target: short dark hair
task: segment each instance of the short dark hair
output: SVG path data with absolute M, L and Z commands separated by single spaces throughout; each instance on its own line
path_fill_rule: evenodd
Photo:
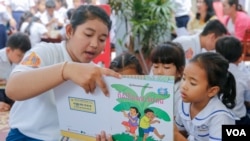
M 242 56 L 243 48 L 241 42 L 236 38 L 232 36 L 224 36 L 226 37 L 221 37 L 217 40 L 216 45 L 216 52 L 220 53 L 223 56 L 230 62 L 234 62 L 238 61 L 241 56 Z
M 8 39 L 7 42 L 7 47 L 10 47 L 12 49 L 20 49 L 23 53 L 24 51 L 24 53 L 30 49 L 31 49 L 31 43 L 29 38 L 27 34 L 21 32 L 17 32 L 12 34 L 11 34 Z
M 216 19 L 208 21 L 201 34 L 203 36 L 205 36 L 211 33 L 214 33 L 216 37 L 223 36 L 221 35 L 227 34 L 227 30 L 226 28 L 219 20 Z

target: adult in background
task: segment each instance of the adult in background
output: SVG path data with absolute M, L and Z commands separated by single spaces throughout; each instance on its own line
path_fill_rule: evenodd
M 225 25 L 230 35 L 234 36 L 240 40 L 242 40 L 244 36 L 246 29 L 250 28 L 250 18 L 248 14 L 243 11 L 241 6 L 239 4 L 238 0 L 223 0 L 223 12 L 226 16 L 223 22 Z
M 191 18 L 188 23 L 187 28 L 187 29 L 190 34 L 194 34 L 202 31 L 202 30 L 206 24 L 209 20 L 215 19 L 217 18 L 214 11 L 213 6 L 213 0 L 196 0 L 196 3 L 197 11 L 194 17 Z

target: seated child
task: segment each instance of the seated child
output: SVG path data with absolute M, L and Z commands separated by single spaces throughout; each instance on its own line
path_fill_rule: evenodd
M 26 34 L 19 32 L 15 32 L 17 33 L 14 33 L 8 38 L 6 47 L 0 50 L 0 85 L 5 85 L 7 82 L 10 74 L 15 65 L 19 63 L 23 57 L 25 52 L 29 50 L 31 48 L 31 44 L 29 38 Z M 11 107 L 14 102 L 14 101 L 10 99 L 6 96 L 5 91 L 4 89 L 0 89 L 0 111 L 6 111 L 10 110 Z
M 247 115 L 247 110 L 245 104 L 248 101 L 244 98 L 248 95 L 250 95 L 250 87 L 249 89 L 250 83 L 250 77 L 246 75 L 242 70 L 241 72 L 239 65 L 241 62 L 242 53 L 243 49 L 240 40 L 235 37 L 231 36 L 226 36 L 218 39 L 216 43 L 216 52 L 220 53 L 223 56 L 229 61 L 229 71 L 233 74 L 236 79 L 236 106 L 232 109 L 233 113 L 241 120 L 236 120 L 236 124 L 245 124 L 250 125 L 250 119 Z
M 142 75 L 143 73 L 142 68 L 138 59 L 133 54 L 126 52 L 124 53 L 123 53 L 115 57 L 112 61 L 109 68 L 123 75 Z
M 174 137 L 176 141 L 196 141 L 210 141 L 214 139 L 221 140 L 222 134 L 222 125 L 229 124 L 235 124 L 236 117 L 234 115 L 229 109 L 232 109 L 235 105 L 236 88 L 234 76 L 228 71 L 229 65 L 228 61 L 221 55 L 217 53 L 211 52 L 206 52 L 195 55 L 184 68 L 183 75 L 180 86 L 181 100 L 178 108 L 178 112 L 175 117 L 175 122 L 176 127 L 174 131 Z
M 164 75 L 173 76 L 175 77 L 174 96 L 174 115 L 177 113 L 177 108 L 175 108 L 176 107 L 178 107 L 178 102 L 181 98 L 180 97 L 180 81 L 182 76 L 183 70 L 185 66 L 185 58 L 184 51 L 179 43 L 167 42 L 162 44 L 161 44 L 154 48 L 153 49 L 151 53 L 151 61 L 153 64 L 151 68 L 153 75 Z

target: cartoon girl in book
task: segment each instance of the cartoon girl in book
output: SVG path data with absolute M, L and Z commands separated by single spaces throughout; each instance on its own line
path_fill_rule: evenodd
M 127 112 L 123 111 L 124 116 L 128 118 L 128 121 L 124 121 L 123 120 L 122 125 L 124 125 L 126 129 L 126 132 L 128 132 L 132 134 L 134 138 L 134 140 L 137 140 L 137 137 L 135 132 L 138 127 L 138 123 L 140 116 L 140 114 L 137 108 L 135 107 L 130 107 L 130 109 L 129 113 L 125 113 Z

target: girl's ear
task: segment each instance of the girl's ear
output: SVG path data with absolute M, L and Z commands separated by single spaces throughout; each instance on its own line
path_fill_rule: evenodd
M 66 38 L 67 40 L 71 38 L 69 37 L 71 37 L 73 33 L 73 29 L 71 24 L 67 24 L 66 27 L 65 31 L 66 29 Z
M 208 97 L 210 97 L 210 98 L 218 94 L 220 90 L 221 89 L 217 86 L 212 86 L 214 87 L 210 87 L 208 91 Z

